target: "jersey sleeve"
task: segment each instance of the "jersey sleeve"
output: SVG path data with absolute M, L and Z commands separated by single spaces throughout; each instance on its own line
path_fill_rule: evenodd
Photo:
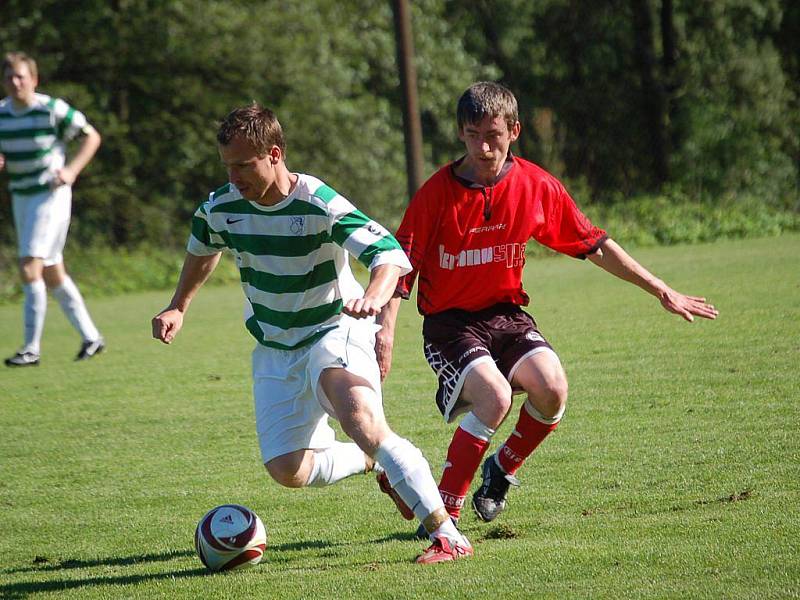
M 72 107 L 60 98 L 53 101 L 53 112 L 58 140 L 69 141 L 75 138 L 88 124 L 88 122 L 84 114 Z
M 334 191 L 335 195 L 328 201 L 327 205 L 331 221 L 331 236 L 334 242 L 343 248 L 371 271 L 380 265 L 391 264 L 400 267 L 402 275 L 410 271 L 411 265 L 394 236 L 384 227 L 364 214 L 345 198 Z
M 214 230 L 209 223 L 209 204 L 213 198 L 213 193 L 207 201 L 199 206 L 192 218 L 191 225 L 191 231 L 187 245 L 187 252 L 197 256 L 208 256 L 216 254 L 222 251 L 227 245 L 220 233 Z
M 534 237 L 537 241 L 554 250 L 572 257 L 583 259 L 588 255 L 594 252 L 608 237 L 605 231 L 595 226 L 591 222 L 580 210 L 562 184 L 553 179 L 546 183 L 546 189 L 543 194 L 542 203 L 545 218 L 543 225 L 534 232 Z
M 436 221 L 430 213 L 430 203 L 428 199 L 430 192 L 430 185 L 425 185 L 417 191 L 407 209 L 396 235 L 398 242 L 409 259 L 411 264 L 411 271 L 399 279 L 396 292 L 404 299 L 408 299 L 412 290 L 428 248 Z

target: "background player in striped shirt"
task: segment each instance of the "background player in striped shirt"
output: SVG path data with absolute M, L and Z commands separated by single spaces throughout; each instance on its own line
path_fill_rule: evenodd
M 512 434 L 483 464 L 481 487 L 473 494 L 472 505 L 479 519 L 491 522 L 504 508 L 509 485 L 517 484 L 515 473 L 547 435 L 556 428 L 565 411 L 568 385 L 560 360 L 529 315 L 520 308 L 530 301 L 521 283 L 527 242 L 531 239 L 572 257 L 586 258 L 608 272 L 634 284 L 658 298 L 664 308 L 692 322 L 694 315 L 713 320 L 719 313 L 702 298 L 682 295 L 648 272 L 581 213 L 561 183 L 538 166 L 512 155 L 509 148 L 521 132 L 516 99 L 508 89 L 496 83 L 482 82 L 472 85 L 460 98 L 457 109 L 458 133 L 466 148 L 465 156 L 443 167 L 422 186 L 411 201 L 396 236 L 413 263 L 413 271 L 402 278 L 396 294 L 379 317 L 384 327 L 378 335 L 378 358 L 383 377 L 389 371 L 395 317 L 401 297 L 407 298 L 418 275 L 418 308 L 422 316 L 426 358 L 440 380 L 435 402 L 448 423 L 465 414 L 451 440 L 439 488 L 449 513 L 457 521 L 471 483 L 494 434 L 511 410 L 513 393 L 527 393 Z
M 354 474 L 377 470 L 382 491 L 389 493 L 406 519 L 417 517 L 433 544 L 416 560 L 421 563 L 449 561 L 473 554 L 471 545 L 449 519 L 428 464 L 418 448 L 389 429 L 383 413 L 380 378 L 374 350 L 376 325 L 373 320 L 394 292 L 399 275 L 410 271 L 410 264 L 394 236 L 317 178 L 289 171 L 285 163 L 286 146 L 281 126 L 271 111 L 256 104 L 231 111 L 218 129 L 219 153 L 228 172 L 229 183 L 211 194 L 195 213 L 185 261 L 175 293 L 168 307 L 152 320 L 154 338 L 169 344 L 178 332 L 193 297 L 217 265 L 223 248 L 231 250 L 239 268 L 246 301 L 245 325 L 258 342 L 252 356 L 256 424 L 263 461 L 272 479 L 286 487 L 327 486 Z M 365 291 L 351 274 L 348 254 L 356 258 L 370 270 L 370 281 Z M 354 443 L 337 443 L 327 416 L 335 417 Z
M 24 345 L 15 355 L 5 360 L 6 366 L 34 366 L 39 364 L 40 346 L 47 304 L 47 287 L 51 290 L 68 319 L 83 338 L 76 360 L 89 359 L 104 349 L 104 341 L 90 317 L 78 288 L 66 272 L 62 255 L 71 216 L 71 187 L 80 173 L 96 153 L 101 141 L 100 135 L 87 121 L 84 115 L 61 100 L 36 92 L 38 77 L 36 62 L 22 52 L 7 53 L 2 65 L 4 89 L 9 96 L 0 101 L 0 169 L 5 168 L 8 174 L 18 246 L 19 263 L 24 292 Z M 66 162 L 65 143 L 81 135 L 80 147 L 70 161 Z

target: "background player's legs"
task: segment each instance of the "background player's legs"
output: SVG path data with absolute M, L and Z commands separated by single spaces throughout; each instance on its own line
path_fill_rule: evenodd
M 461 400 L 473 408 L 462 420 L 455 432 L 448 449 L 447 456 L 439 486 L 439 490 L 449 514 L 456 520 L 460 517 L 460 512 L 471 483 L 496 430 L 505 418 L 511 406 L 512 398 L 511 386 L 492 361 L 485 361 L 475 365 L 466 376 L 461 393 Z
M 43 273 L 43 263 L 41 258 L 29 257 L 22 257 L 19 264 L 20 268 L 20 275 L 23 283 L 24 297 L 23 313 L 24 317 L 24 347 L 19 351 L 23 353 L 28 352 L 36 355 L 40 355 L 40 345 L 45 319 L 47 303 L 46 287 L 42 277 Z
M 83 297 L 72 279 L 66 272 L 63 261 L 44 267 L 43 274 L 45 282 L 59 303 L 62 310 L 70 323 L 79 333 L 85 343 L 98 341 L 101 337 L 87 310 Z

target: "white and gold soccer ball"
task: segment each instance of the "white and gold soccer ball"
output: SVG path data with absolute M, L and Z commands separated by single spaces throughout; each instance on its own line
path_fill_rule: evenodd
M 266 530 L 260 518 L 249 508 L 234 504 L 226 504 L 214 508 L 204 515 L 197 525 L 195 536 L 195 548 L 202 563 L 211 571 L 230 570 L 254 565 L 260 562 L 266 547 Z

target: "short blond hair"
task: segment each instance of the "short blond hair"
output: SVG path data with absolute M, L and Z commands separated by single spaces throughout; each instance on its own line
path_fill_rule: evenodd
M 29 72 L 34 79 L 38 79 L 38 70 L 36 61 L 24 52 L 17 51 L 15 52 L 9 52 L 5 54 L 3 62 L 2 71 L 4 75 L 7 69 L 15 67 L 21 64 L 27 65 Z

